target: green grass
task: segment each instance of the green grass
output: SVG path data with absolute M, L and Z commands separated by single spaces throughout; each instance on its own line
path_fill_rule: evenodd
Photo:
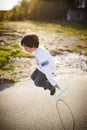
M 16 43 L 17 44 L 10 45 L 10 47 L 6 46 L 1 46 L 0 49 L 0 67 L 2 68 L 6 65 L 7 65 L 10 59 L 10 58 L 15 57 L 33 57 L 31 55 L 23 52 L 20 46 Z
M 81 35 L 81 38 L 79 38 L 83 41 L 87 42 L 87 34 Z
M 27 21 L 23 22 L 25 21 L 19 22 L 21 21 L 18 21 L 14 22 L 4 22 L 4 25 L 3 23 L 4 28 L 9 27 L 7 28 L 12 28 L 14 30 L 22 30 L 20 29 L 27 31 L 31 31 L 44 30 L 48 32 L 55 32 L 62 33 L 66 36 L 74 36 L 79 35 L 81 38 L 81 40 L 86 41 L 87 41 L 87 26 L 86 22 L 76 22 L 60 21 L 56 21 L 52 22 L 46 21 L 45 22 L 41 21 Z
M 1 77 L 4 73 L 2 69 L 0 69 L 0 75 Z
M 23 52 L 21 48 L 18 44 L 18 43 L 11 44 L 9 43 L 7 47 L 7 45 L 1 46 L 0 47 L 0 76 L 4 76 L 10 80 L 12 82 L 14 82 L 18 81 L 14 76 L 13 72 L 14 74 L 14 68 L 15 68 L 14 64 L 13 64 L 10 62 L 11 58 L 21 57 L 19 58 L 24 57 L 29 57 L 29 58 L 33 57 L 29 54 Z M 8 71 L 8 73 L 6 76 L 5 71 Z M 21 70 L 17 72 L 19 73 L 23 72 L 21 71 Z
M 77 35 L 82 36 L 87 38 L 87 23 L 85 22 L 81 22 L 75 21 L 77 22 L 70 21 L 72 22 L 64 21 L 56 21 L 52 22 L 46 21 L 47 22 L 38 21 L 40 22 L 36 21 L 33 21 L 35 22 L 28 21 L 28 22 L 31 26 L 31 31 L 34 24 L 34 28 L 36 24 L 36 28 L 34 29 L 40 29 L 41 27 L 42 31 L 44 29 L 51 32 L 52 30 L 52 32 L 56 32 L 65 34 L 65 36 L 76 36 Z M 86 39 L 87 41 L 87 39 L 84 38 L 83 40 L 85 41 Z
M 0 50 L 0 68 L 3 68 L 9 61 L 10 57 L 10 53 L 6 52 L 7 51 Z
M 87 56 L 87 44 L 82 44 L 84 45 L 77 43 L 71 50 L 71 52 L 76 52 Z

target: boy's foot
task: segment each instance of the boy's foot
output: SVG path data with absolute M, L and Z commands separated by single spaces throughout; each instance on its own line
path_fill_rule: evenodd
M 54 86 L 50 91 L 50 95 L 54 95 L 56 91 L 56 88 Z

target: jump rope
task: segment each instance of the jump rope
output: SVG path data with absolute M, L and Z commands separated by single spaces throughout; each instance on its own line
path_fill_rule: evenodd
M 63 103 L 67 108 L 72 118 L 72 126 L 71 130 L 75 130 L 75 120 L 72 112 L 68 104 L 62 99 L 64 97 L 62 96 L 66 90 L 70 88 L 71 87 L 67 87 L 62 90 L 59 86 L 55 87 L 58 89 L 56 90 L 60 90 L 60 93 L 57 98 L 56 105 L 56 109 L 60 120 L 63 128 L 63 130 L 67 130 L 65 127 L 63 120 L 60 113 L 59 108 L 60 103 Z

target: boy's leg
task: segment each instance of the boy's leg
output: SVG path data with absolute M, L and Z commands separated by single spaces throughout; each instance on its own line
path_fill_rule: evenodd
M 31 78 L 33 81 L 34 81 L 37 75 L 37 73 L 38 69 L 37 69 L 32 73 Z
M 42 87 L 46 87 L 48 83 L 47 81 L 48 81 L 45 75 L 46 74 L 44 74 L 40 71 L 37 69 L 32 73 L 31 78 L 34 82 L 36 86 Z
M 35 85 L 41 87 L 43 87 L 45 89 L 49 89 L 50 90 L 50 94 L 53 95 L 55 93 L 55 89 L 54 86 L 51 85 L 45 75 L 46 74 L 44 74 L 40 71 L 37 69 L 36 69 L 31 76 L 32 80 L 34 80 Z
M 37 69 L 37 73 L 35 78 L 34 81 L 35 85 L 40 87 L 44 87 L 46 83 L 47 78 L 46 77 L 42 72 Z

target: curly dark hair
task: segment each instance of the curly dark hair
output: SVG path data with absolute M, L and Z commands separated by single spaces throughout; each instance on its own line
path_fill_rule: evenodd
M 33 34 L 29 34 L 27 35 L 26 35 L 22 38 L 21 43 L 22 46 L 26 46 L 32 48 L 33 47 L 38 48 L 39 44 L 39 40 L 37 35 Z

